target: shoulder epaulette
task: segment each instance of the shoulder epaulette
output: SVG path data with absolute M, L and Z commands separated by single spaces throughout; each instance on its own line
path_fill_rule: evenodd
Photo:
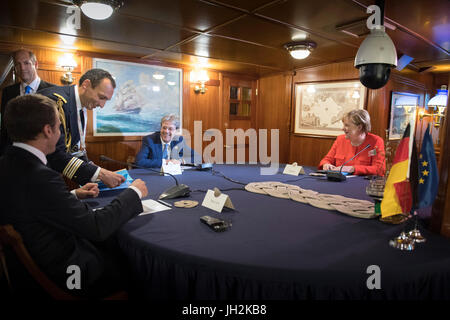
M 65 98 L 60 95 L 56 93 L 52 94 L 58 98 L 56 102 L 61 123 L 62 126 L 65 139 L 64 138 L 65 142 L 66 152 L 70 152 L 72 138 L 70 133 L 67 128 L 65 114 L 63 106 L 67 101 Z
M 64 97 L 59 94 L 55 93 L 52 94 L 57 97 L 63 101 L 65 103 L 67 103 L 67 101 Z

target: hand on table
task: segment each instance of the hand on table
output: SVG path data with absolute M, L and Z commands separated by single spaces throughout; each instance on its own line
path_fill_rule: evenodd
M 355 171 L 353 166 L 343 166 L 342 168 L 342 172 L 353 173 Z M 341 168 L 342 167 L 337 167 L 337 170 L 340 170 Z
M 141 194 L 142 194 L 142 198 L 144 198 L 148 195 L 148 191 L 146 185 L 146 184 L 143 180 L 139 179 L 135 179 L 132 183 L 131 186 L 133 186 L 140 190 Z
M 323 165 L 323 170 L 328 171 L 335 171 L 339 170 L 339 168 L 331 164 L 328 163 Z
M 85 185 L 75 190 L 75 193 L 78 199 L 94 198 L 98 196 L 99 192 L 98 185 L 95 183 L 86 183 Z
M 110 188 L 118 187 L 119 186 L 124 182 L 125 182 L 125 177 L 121 175 L 103 168 L 101 168 L 100 171 L 98 178 L 107 186 Z

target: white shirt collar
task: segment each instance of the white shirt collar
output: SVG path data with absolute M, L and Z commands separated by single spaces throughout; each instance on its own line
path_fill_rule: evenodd
M 30 86 L 33 91 L 30 93 L 36 93 L 39 86 L 41 80 L 39 76 L 35 76 L 37 77 L 29 84 L 27 84 L 23 82 L 21 82 L 21 93 L 22 95 L 26 92 L 25 91 L 26 86 Z
M 161 136 L 160 138 L 162 145 L 163 149 L 164 147 L 165 146 L 163 145 L 168 144 L 168 148 L 170 148 L 172 139 L 170 142 L 165 142 L 162 138 Z
M 76 105 L 78 113 L 79 113 L 80 110 L 82 110 L 81 100 L 80 99 L 78 90 L 78 86 L 76 85 L 75 84 L 74 89 L 75 93 Z
M 41 161 L 45 166 L 47 163 L 47 159 L 44 153 L 40 150 L 28 144 L 17 142 L 13 142 L 13 146 L 24 149 L 25 150 L 31 153 L 41 160 Z

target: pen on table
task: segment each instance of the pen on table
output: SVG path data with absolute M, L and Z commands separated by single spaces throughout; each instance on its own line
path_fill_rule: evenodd
M 156 200 L 158 202 L 162 204 L 167 206 L 172 207 L 172 204 L 166 202 L 162 200 L 158 200 L 160 199 Z

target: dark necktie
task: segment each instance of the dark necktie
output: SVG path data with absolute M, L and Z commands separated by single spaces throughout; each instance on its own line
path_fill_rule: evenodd
M 82 129 L 84 132 L 85 125 L 85 121 L 83 109 L 80 109 L 80 116 Z
M 25 94 L 29 94 L 31 91 L 32 89 L 28 84 L 25 88 Z
M 168 145 L 166 142 L 164 145 L 162 158 L 164 159 L 168 159 Z

